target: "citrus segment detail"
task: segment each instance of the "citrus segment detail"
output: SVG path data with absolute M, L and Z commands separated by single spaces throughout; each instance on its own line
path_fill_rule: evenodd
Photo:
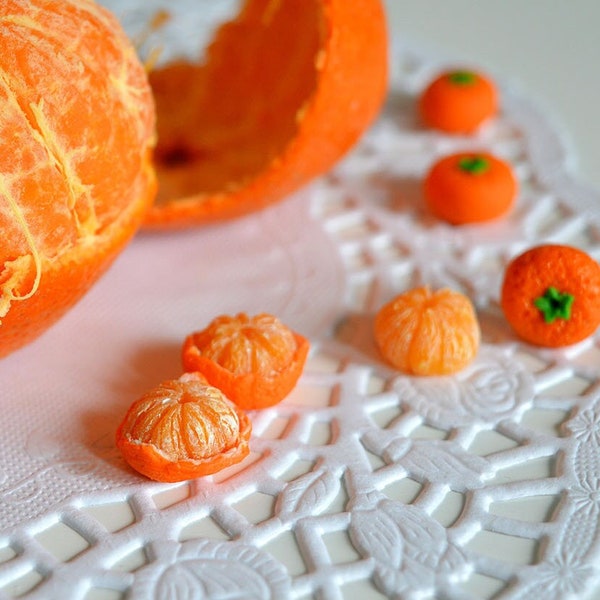
M 117 445 L 125 460 L 137 471 L 153 480 L 168 482 L 179 481 L 211 474 L 240 461 L 249 453 L 248 443 L 251 432 L 251 425 L 247 416 L 225 397 L 221 391 L 209 385 L 204 378 L 195 374 L 186 374 L 178 379 L 166 381 L 147 393 L 131 405 L 117 431 L 116 438 Z
M 216 318 L 204 329 L 188 336 L 183 344 L 182 357 L 184 370 L 201 372 L 212 385 L 222 390 L 228 398 L 242 408 L 249 409 L 263 408 L 274 405 L 284 399 L 294 387 L 303 370 L 310 344 L 304 337 L 292 331 L 273 315 L 261 314 L 251 317 L 242 312 L 234 316 L 223 315 Z
M 40 335 L 86 292 L 134 234 L 155 196 L 156 184 L 151 155 L 155 140 L 155 108 L 146 75 L 130 43 L 111 14 L 93 3 L 81 0 L 58 2 L 9 0 L 3 2 L 0 23 L 0 137 L 4 142 L 0 149 L 0 229 L 3 235 L 0 250 L 0 356 L 6 355 Z
M 375 340 L 384 359 L 397 369 L 408 374 L 419 375 L 444 375 L 453 374 L 463 369 L 473 360 L 477 353 L 480 340 L 480 329 L 476 314 L 471 301 L 461 293 L 446 289 L 432 291 L 427 287 L 419 287 L 399 295 L 380 309 L 376 315 L 374 326 Z

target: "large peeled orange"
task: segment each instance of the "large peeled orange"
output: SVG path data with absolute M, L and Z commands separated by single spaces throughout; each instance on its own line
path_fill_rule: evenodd
M 131 45 L 113 16 L 89 0 L 3 0 L 0 21 L 0 306 L 0 357 L 34 339 L 76 302 L 105 269 L 133 234 L 156 193 L 151 153 L 155 138 L 153 101 L 146 75 Z
M 381 0 L 245 0 L 237 17 L 218 28 L 206 52 L 206 58 L 195 62 L 175 59 L 151 70 L 150 81 L 155 95 L 158 117 L 158 140 L 156 163 L 159 182 L 158 198 L 146 221 L 151 227 L 178 226 L 230 218 L 261 208 L 281 199 L 333 165 L 353 145 L 377 115 L 387 92 L 387 31 Z M 169 27 L 169 18 L 178 19 L 176 2 L 163 2 L 164 10 L 153 17 L 150 6 L 139 0 L 135 15 L 146 9 L 148 22 Z M 119 15 L 126 17 L 123 0 L 101 0 Z M 191 11 L 211 10 L 199 2 Z M 161 49 L 169 51 L 168 38 Z M 153 50 L 161 51 L 160 40 Z

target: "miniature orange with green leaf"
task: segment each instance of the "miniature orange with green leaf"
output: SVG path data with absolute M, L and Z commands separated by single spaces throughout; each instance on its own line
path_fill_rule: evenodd
M 440 74 L 427 86 L 420 96 L 418 106 L 422 119 L 427 126 L 452 134 L 468 134 L 472 133 L 488 120 L 497 114 L 498 108 L 498 95 L 494 81 L 480 73 L 470 70 L 450 70 Z
M 570 246 L 557 244 L 544 244 L 532 248 L 515 257 L 506 268 L 501 293 L 501 306 L 507 320 L 517 334 L 526 341 L 539 346 L 556 347 L 571 345 L 581 341 L 593 334 L 600 324 L 600 265 L 584 251 Z
M 468 365 L 475 357 L 479 348 L 480 332 L 478 320 L 472 303 L 464 294 L 448 289 L 432 291 L 426 286 L 413 289 L 399 295 L 385 305 L 377 312 L 374 323 L 375 340 L 383 357 L 395 368 L 408 374 L 419 375 L 447 375 L 456 373 Z
M 435 162 L 424 178 L 423 189 L 426 202 L 431 212 L 440 219 L 456 225 L 486 222 L 500 217 L 509 212 L 515 201 L 518 193 L 518 182 L 511 165 L 489 152 L 461 152 L 446 156 Z

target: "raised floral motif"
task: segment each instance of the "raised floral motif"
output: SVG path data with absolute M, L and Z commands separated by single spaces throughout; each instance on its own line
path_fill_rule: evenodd
M 155 560 L 137 572 L 131 595 L 135 599 L 146 600 L 150 598 L 157 600 L 188 600 L 193 599 L 228 600 L 234 598 L 243 598 L 249 600 L 277 600 L 286 598 L 289 592 L 290 580 L 285 568 L 270 555 L 253 547 L 231 542 L 222 543 L 205 540 L 197 540 L 178 544 L 173 542 L 156 545 L 153 549 L 156 555 Z
M 475 362 L 455 377 L 412 378 L 400 377 L 394 382 L 393 388 L 402 403 L 412 408 L 427 419 L 431 425 L 445 429 L 483 422 L 488 424 L 509 418 L 517 418 L 529 407 L 534 396 L 533 376 L 517 360 L 492 352 L 488 349 L 481 351 Z

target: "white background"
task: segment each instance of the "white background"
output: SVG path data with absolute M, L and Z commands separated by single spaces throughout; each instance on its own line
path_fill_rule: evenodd
M 491 74 L 516 87 L 546 111 L 566 134 L 569 146 L 576 158 L 579 180 L 600 188 L 600 0 L 386 0 L 391 31 L 423 45 L 451 59 L 464 60 L 480 65 Z

